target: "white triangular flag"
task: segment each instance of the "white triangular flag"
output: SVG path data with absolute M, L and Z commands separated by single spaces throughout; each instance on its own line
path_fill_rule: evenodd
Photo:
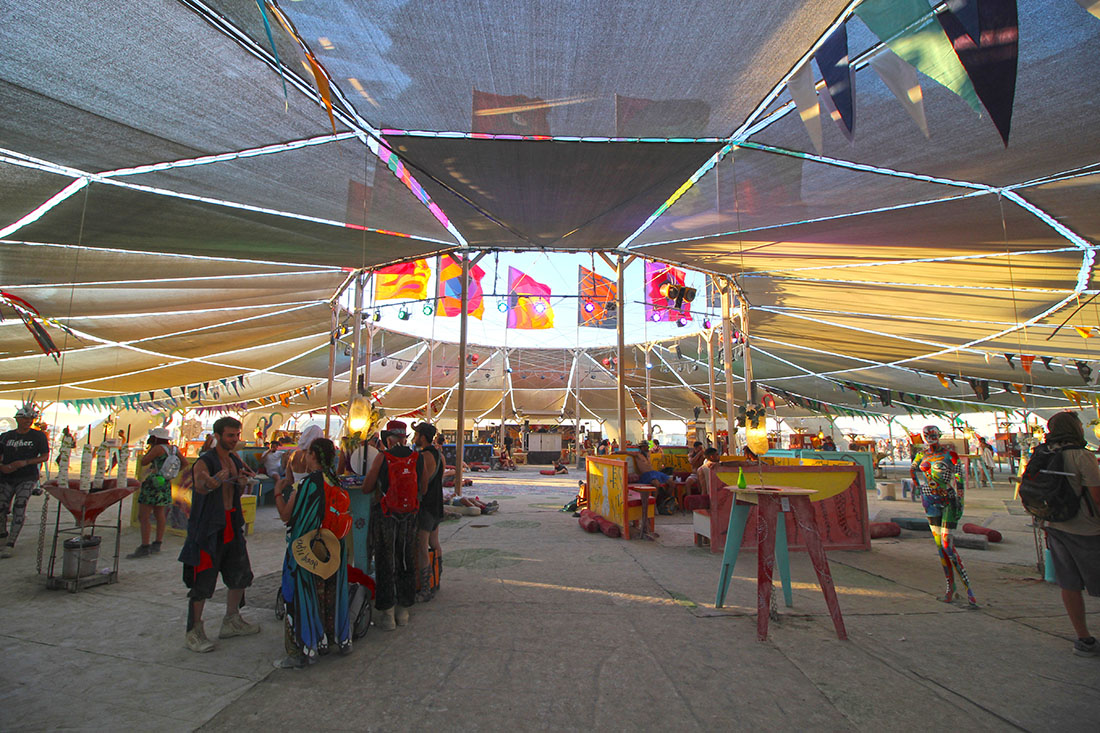
M 823 154 L 823 137 L 821 121 L 821 108 L 815 86 L 810 64 L 806 63 L 796 70 L 787 83 L 788 89 L 792 99 L 795 103 L 802 121 L 818 154 Z
M 930 135 L 923 107 L 923 97 L 917 73 L 915 69 L 889 49 L 884 48 L 870 60 L 871 66 L 900 102 L 920 128 L 926 138 L 930 138 Z

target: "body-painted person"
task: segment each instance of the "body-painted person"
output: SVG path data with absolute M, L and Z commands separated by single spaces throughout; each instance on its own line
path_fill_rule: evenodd
M 917 451 L 912 461 L 910 470 L 913 480 L 922 487 L 922 502 L 939 555 L 947 585 L 944 601 L 950 603 L 955 597 L 954 571 L 957 571 L 966 589 L 968 601 L 971 607 L 977 606 L 963 563 L 951 539 L 951 532 L 956 526 L 963 512 L 963 479 L 958 457 L 954 450 L 940 443 L 941 431 L 935 426 L 929 425 L 922 429 L 923 444 Z

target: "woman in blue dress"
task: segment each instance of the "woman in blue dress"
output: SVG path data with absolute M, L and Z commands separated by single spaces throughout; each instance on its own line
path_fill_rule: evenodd
M 332 441 L 318 437 L 309 447 L 306 454 L 307 473 L 284 499 L 283 493 L 292 481 L 284 477 L 276 486 L 276 505 L 280 516 L 288 525 L 288 544 L 283 567 L 281 593 L 286 605 L 285 630 L 285 648 L 288 655 L 274 664 L 281 668 L 300 668 L 312 663 L 335 647 L 343 654 L 351 652 L 346 544 L 340 541 L 340 559 L 336 572 L 324 579 L 301 567 L 294 557 L 291 546 L 295 540 L 319 529 L 328 510 L 324 485 L 339 486 L 335 471 L 336 454 Z

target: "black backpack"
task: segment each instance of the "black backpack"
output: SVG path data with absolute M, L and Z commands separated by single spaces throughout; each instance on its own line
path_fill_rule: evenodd
M 1068 478 L 1073 473 L 1065 471 L 1063 448 L 1052 448 L 1043 442 L 1036 448 L 1028 462 L 1021 477 L 1019 495 L 1024 508 L 1031 514 L 1040 520 L 1058 522 L 1070 520 L 1078 514 L 1081 500 L 1081 496 L 1073 488 Z M 1082 494 L 1087 495 L 1087 488 L 1083 488 Z M 1089 501 L 1090 514 L 1094 512 Z

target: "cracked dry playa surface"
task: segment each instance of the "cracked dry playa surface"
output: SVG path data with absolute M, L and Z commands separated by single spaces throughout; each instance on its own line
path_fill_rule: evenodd
M 658 517 L 656 542 L 614 540 L 580 531 L 575 518 L 557 511 L 575 492 L 576 477 L 544 477 L 525 466 L 517 473 L 477 475 L 474 494 L 502 497 L 500 513 L 448 521 L 440 527 L 445 562 L 441 589 L 433 602 L 412 607 L 410 625 L 389 633 L 373 628 L 348 657 L 327 658 L 305 671 L 275 671 L 270 662 L 282 655 L 282 630 L 267 598 L 281 564 L 284 541 L 273 507 L 261 507 L 249 546 L 257 579 L 256 596 L 244 613 L 265 626 L 258 636 L 218 641 L 215 653 L 196 656 L 183 648 L 184 597 L 176 556 L 181 538 L 169 536 L 164 553 L 146 560 L 122 560 L 119 583 L 74 594 L 45 590 L 34 570 L 34 549 L 0 564 L 2 634 L 8 651 L 0 697 L 0 727 L 7 730 L 119 728 L 128 724 L 150 730 L 290 728 L 372 730 L 546 730 L 637 729 L 926 730 L 929 715 L 972 730 L 1094 730 L 1096 700 L 1100 698 L 1100 660 L 1071 656 L 1068 625 L 1055 587 L 1035 581 L 1034 548 L 1026 520 L 1004 510 L 1007 487 L 968 494 L 968 515 L 1005 533 L 1005 542 L 985 552 L 964 551 L 981 610 L 938 602 L 942 576 L 930 538 L 917 532 L 873 543 L 872 551 L 828 554 L 850 641 L 837 641 L 807 557 L 793 552 L 794 607 L 784 608 L 780 592 L 768 642 L 756 642 L 755 553 L 742 553 L 723 609 L 712 607 L 721 557 L 692 546 L 689 516 Z M 919 505 L 869 500 L 871 513 L 920 516 Z M 216 629 L 222 612 L 219 597 L 209 603 L 206 626 Z M 1089 598 L 1090 624 L 1100 629 L 1100 604 Z M 123 550 L 136 542 L 136 530 L 125 530 Z M 28 519 L 39 521 L 41 504 L 32 504 Z

